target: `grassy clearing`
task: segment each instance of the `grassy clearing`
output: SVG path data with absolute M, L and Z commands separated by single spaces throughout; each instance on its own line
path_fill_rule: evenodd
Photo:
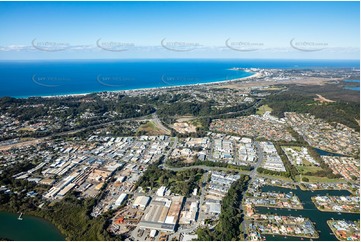
M 203 126 L 200 120 L 198 119 L 193 120 L 189 121 L 189 123 L 197 128 L 202 128 Z
M 164 134 L 164 132 L 158 128 L 154 122 L 152 121 L 148 121 L 148 122 L 142 125 L 138 128 L 138 132 L 145 133 L 148 135 L 160 135 Z
M 309 182 L 314 183 L 330 183 L 343 181 L 339 179 L 330 179 L 326 177 L 307 176 L 303 175 L 302 175 L 302 177 L 307 177 L 309 180 Z M 299 182 L 301 177 L 300 176 L 296 176 L 296 181 L 298 181 Z
M 266 112 L 268 111 L 272 112 L 273 109 L 271 108 L 267 105 L 262 105 L 262 106 L 258 108 L 256 114 L 261 115 L 262 115 Z
M 315 172 L 323 170 L 321 167 L 313 166 L 298 166 L 296 167 L 298 171 L 302 174 L 304 174 L 308 172 L 314 173 Z
M 259 174 L 256 176 L 261 177 L 272 179 L 281 180 L 282 180 L 286 182 L 292 182 L 294 181 L 290 178 L 288 178 L 283 176 L 269 175 L 257 173 Z

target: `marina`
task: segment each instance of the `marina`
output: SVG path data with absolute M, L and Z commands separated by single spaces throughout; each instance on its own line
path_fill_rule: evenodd
M 270 186 L 266 186 L 262 188 L 262 192 L 279 192 L 288 193 L 291 191 L 298 196 L 304 206 L 304 210 L 297 210 L 299 211 L 278 208 L 278 209 L 258 207 L 256 209 L 257 213 L 265 214 L 269 213 L 284 216 L 301 216 L 310 219 L 314 224 L 319 234 L 319 238 L 312 240 L 331 241 L 336 241 L 337 239 L 333 234 L 331 230 L 327 224 L 327 220 L 338 219 L 342 219 L 354 221 L 359 219 L 359 214 L 340 213 L 334 212 L 322 212 L 317 209 L 311 199 L 311 197 L 318 195 L 346 196 L 350 195 L 350 192 L 343 190 L 319 190 L 314 192 L 308 191 L 303 191 L 298 188 L 295 190 L 284 188 Z M 265 235 L 267 240 L 275 240 L 275 238 L 278 240 L 301 240 L 301 238 L 295 237 L 290 237 L 284 238 L 284 236 L 279 236 Z

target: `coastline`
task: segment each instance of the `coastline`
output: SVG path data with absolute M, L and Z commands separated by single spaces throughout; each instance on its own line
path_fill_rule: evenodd
M 287 237 L 287 236 L 291 237 L 300 238 L 315 239 L 318 239 L 319 237 L 318 233 L 316 236 L 300 235 L 295 235 L 291 234 L 293 235 L 287 234 L 271 233 L 263 232 L 262 235 L 266 235 L 273 236 L 271 235 L 280 236 L 284 237 L 283 236 Z
M 153 91 L 167 89 L 180 88 L 198 86 L 209 86 L 223 84 L 231 83 L 239 81 L 242 81 L 253 78 L 258 78 L 262 75 L 258 72 L 254 72 L 244 71 L 244 72 L 252 74 L 249 76 L 243 77 L 226 80 L 210 82 L 179 85 L 170 86 L 156 87 L 137 88 L 133 89 L 118 90 L 110 91 L 98 91 L 82 93 L 63 94 L 55 95 L 32 96 L 16 97 L 15 98 L 23 99 L 32 98 L 58 98 L 75 97 L 79 97 L 84 96 L 95 93 L 109 92 L 110 93 L 120 93 L 124 92 L 124 93 L 140 91 Z
M 282 207 L 269 205 L 270 206 L 264 205 L 259 205 L 255 206 L 255 208 L 260 207 L 266 208 L 281 209 L 297 210 L 302 210 L 304 209 L 303 205 L 302 207 L 294 207 L 290 208 L 286 207 Z

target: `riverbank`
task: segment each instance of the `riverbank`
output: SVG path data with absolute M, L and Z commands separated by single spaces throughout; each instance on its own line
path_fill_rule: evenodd
M 260 214 L 255 214 L 254 218 L 250 220 L 249 219 L 248 234 L 258 232 L 260 231 L 262 235 L 282 236 L 286 236 L 302 238 L 317 239 L 319 238 L 319 234 L 316 230 L 314 225 L 309 218 L 298 217 L 292 216 L 283 216 Z
M 276 233 L 261 233 L 265 235 L 269 235 L 274 236 L 272 235 L 279 236 L 284 236 L 285 238 L 290 237 L 299 238 L 314 239 L 319 239 L 319 236 L 317 232 L 317 235 L 313 236 L 303 235 L 302 234 L 298 235 L 282 234 Z
M 345 210 L 344 207 L 347 204 L 334 204 L 330 205 L 328 202 L 327 205 L 320 205 L 317 201 L 317 197 L 311 197 L 311 199 L 317 209 L 323 212 L 343 213 L 360 214 L 360 211 L 355 211 Z M 358 206 L 355 204 L 348 204 L 347 207 L 349 207 L 351 209 Z M 336 206 L 340 208 L 342 208 L 342 210 L 334 210 L 329 207 L 333 206 L 332 207 Z M 338 197 L 335 199 L 338 201 L 340 201 Z M 325 206 L 329 206 L 327 208 L 323 207 Z M 322 203 L 327 203 L 325 202 L 324 202 Z
M 283 209 L 294 210 L 298 211 L 296 210 L 302 210 L 303 208 L 303 206 L 293 207 L 283 207 L 275 205 L 257 205 L 254 207 L 263 207 L 269 209 L 269 208 L 278 209 Z
M 335 220 L 328 220 L 327 223 L 332 232 L 338 240 L 343 241 L 347 240 L 348 241 L 359 241 L 360 239 L 360 223 L 355 223 L 351 221 Z
M 73 196 L 69 196 L 64 200 L 44 205 L 41 209 L 37 208 L 32 208 L 24 209 L 27 203 L 31 203 L 35 201 L 23 200 L 23 197 L 13 194 L 15 197 L 9 199 L 9 201 L 16 201 L 10 208 L 9 203 L 5 204 L 1 204 L 2 210 L 8 212 L 13 210 L 13 214 L 17 214 L 16 211 L 21 211 L 28 216 L 36 217 L 45 221 L 54 226 L 62 235 L 62 240 L 94 241 L 103 241 L 112 239 L 111 235 L 106 230 L 111 213 L 105 215 L 98 218 L 93 218 L 90 216 L 90 212 L 96 201 L 95 199 L 84 199 L 80 200 Z M 28 240 L 24 238 L 19 240 Z M 48 238 L 43 240 L 49 240 Z

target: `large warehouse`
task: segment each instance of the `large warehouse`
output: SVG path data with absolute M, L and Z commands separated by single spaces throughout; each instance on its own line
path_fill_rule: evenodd
M 139 224 L 141 228 L 152 229 L 156 230 L 173 232 L 178 222 L 180 213 L 183 203 L 184 197 L 180 196 L 177 196 L 170 199 L 162 197 L 158 197 L 153 200 L 150 204 L 141 221 Z

